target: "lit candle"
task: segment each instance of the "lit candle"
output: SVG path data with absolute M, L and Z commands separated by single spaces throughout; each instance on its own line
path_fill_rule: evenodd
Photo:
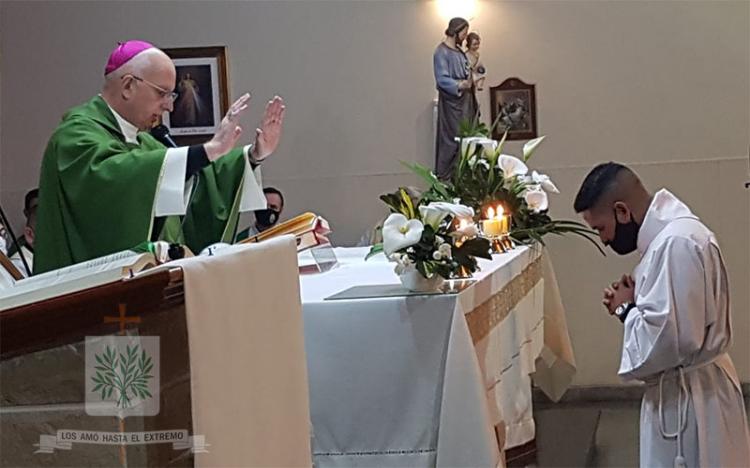
M 490 207 L 487 213 L 487 219 L 482 221 L 482 226 L 483 232 L 485 236 L 496 237 L 502 235 L 502 228 L 500 220 L 496 218 L 494 209 Z
M 497 205 L 497 213 L 496 218 L 498 222 L 500 233 L 500 235 L 505 235 L 509 233 L 510 223 L 510 216 L 504 214 L 504 209 L 502 205 Z

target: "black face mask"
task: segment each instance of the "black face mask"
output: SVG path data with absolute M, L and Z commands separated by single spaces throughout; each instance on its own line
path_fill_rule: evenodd
M 621 255 L 626 255 L 636 250 L 638 234 L 640 226 L 632 219 L 632 213 L 631 216 L 631 220 L 627 223 L 619 223 L 615 211 L 615 219 L 616 225 L 614 238 L 610 241 L 608 245 L 612 250 Z
M 269 227 L 273 226 L 277 222 L 279 218 L 280 212 L 269 208 L 260 210 L 254 212 L 257 224 L 263 227 Z

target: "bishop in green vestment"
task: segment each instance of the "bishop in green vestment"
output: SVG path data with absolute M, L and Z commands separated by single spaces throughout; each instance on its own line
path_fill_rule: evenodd
M 146 131 L 156 123 L 163 112 L 172 110 L 176 75 L 173 63 L 162 51 L 143 41 L 129 41 L 119 45 L 111 55 L 105 70 L 105 82 L 101 94 L 67 112 L 50 139 L 42 162 L 35 250 L 34 274 L 44 272 L 130 248 L 153 239 L 184 243 L 195 252 L 214 242 L 232 241 L 239 212 L 265 208 L 265 200 L 252 168 L 274 151 L 279 142 L 284 111 L 283 101 L 277 97 L 267 105 L 261 126 L 256 131 L 256 144 L 234 148 L 242 132 L 237 120 L 246 108 L 249 96 L 245 95 L 233 104 L 212 139 L 205 144 L 179 148 L 167 148 Z

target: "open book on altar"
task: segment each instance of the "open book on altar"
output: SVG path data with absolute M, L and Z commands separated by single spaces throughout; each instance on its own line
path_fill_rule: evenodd
M 239 243 L 246 243 L 259 242 L 273 238 L 281 235 L 290 234 L 294 235 L 296 239 L 298 252 L 321 245 L 329 245 L 331 241 L 326 237 L 331 231 L 328 222 L 323 218 L 312 213 L 308 212 L 297 216 L 285 222 L 281 223 L 258 234 L 243 240 Z
M 94 259 L 16 281 L 13 285 L 0 290 L 0 310 L 4 310 L 99 286 L 132 277 L 142 271 L 159 265 L 153 253 L 139 253 L 132 251 L 123 251 Z

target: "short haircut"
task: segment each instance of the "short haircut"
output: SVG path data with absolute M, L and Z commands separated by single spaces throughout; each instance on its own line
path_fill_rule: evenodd
M 39 196 L 39 192 L 38 188 L 35 188 L 26 193 L 24 201 L 24 214 L 28 217 L 32 207 L 33 207 L 32 203 L 34 200 L 38 200 Z
M 274 187 L 265 187 L 263 190 L 264 194 L 275 194 L 279 196 L 281 200 L 281 203 L 282 207 L 285 206 L 285 202 L 284 197 L 281 191 L 278 189 Z
M 574 210 L 578 213 L 592 209 L 615 187 L 617 178 L 620 173 L 624 171 L 632 173 L 630 169 L 623 165 L 615 162 L 608 162 L 596 166 L 591 170 L 582 183 L 574 202 Z

